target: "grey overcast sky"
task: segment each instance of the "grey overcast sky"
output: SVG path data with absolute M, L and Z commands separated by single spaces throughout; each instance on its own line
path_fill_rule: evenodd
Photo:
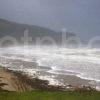
M 90 38 L 94 36 L 99 36 L 100 34 L 100 0 L 0 0 L 0 18 L 8 19 L 9 20 L 18 22 L 23 23 L 36 25 L 40 26 L 47 27 L 54 30 L 59 31 L 63 28 L 66 28 L 67 30 L 67 31 L 76 33 L 78 35 L 81 37 L 89 39 Z

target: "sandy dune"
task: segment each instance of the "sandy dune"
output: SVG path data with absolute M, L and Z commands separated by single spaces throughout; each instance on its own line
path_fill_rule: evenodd
M 22 92 L 20 91 L 32 90 L 31 86 L 30 86 L 25 83 L 21 81 L 23 80 L 19 80 L 18 76 L 14 75 L 14 73 L 12 73 L 2 68 L 0 68 L 0 88 L 4 90 L 11 91 L 18 91 Z

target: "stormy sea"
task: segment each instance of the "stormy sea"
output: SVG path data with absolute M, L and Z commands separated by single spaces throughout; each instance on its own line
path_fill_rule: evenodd
M 82 79 L 94 81 L 97 86 L 100 87 L 100 49 L 78 48 L 78 49 L 60 48 L 62 47 L 57 48 L 53 47 L 38 47 L 30 46 L 26 47 L 18 46 L 16 47 L 0 48 L 0 63 L 2 66 L 15 71 L 21 71 L 26 73 L 31 76 L 34 76 L 34 73 L 38 73 L 36 74 L 42 79 L 49 80 L 50 82 L 50 84 L 61 84 L 59 85 L 65 84 L 64 82 L 64 78 L 55 78 L 58 76 L 76 76 Z

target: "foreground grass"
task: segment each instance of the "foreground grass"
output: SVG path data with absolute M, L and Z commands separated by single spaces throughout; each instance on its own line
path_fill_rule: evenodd
M 11 92 L 0 92 L 0 100 L 100 100 L 100 92 L 85 92 L 81 93 L 77 92 L 45 92 L 36 91 L 32 92 L 25 92 L 21 93 Z

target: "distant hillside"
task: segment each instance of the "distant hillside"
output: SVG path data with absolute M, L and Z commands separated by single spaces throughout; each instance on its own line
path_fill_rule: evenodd
M 60 31 L 59 33 L 49 29 L 33 25 L 21 24 L 15 23 L 17 22 L 12 22 L 2 19 L 0 19 L 0 38 L 4 37 L 5 36 L 13 36 L 14 37 L 20 41 L 20 38 L 23 37 L 25 29 L 26 30 L 30 31 L 29 32 L 29 36 L 33 37 L 32 38 L 34 42 L 35 41 L 37 37 L 43 38 L 41 37 L 45 36 L 49 36 L 53 38 L 59 45 L 61 41 L 61 35 Z M 71 36 L 76 36 L 74 34 L 70 33 L 65 33 L 67 34 L 67 38 Z

